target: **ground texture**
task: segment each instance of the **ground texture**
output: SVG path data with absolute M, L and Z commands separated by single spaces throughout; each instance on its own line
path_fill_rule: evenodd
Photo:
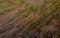
M 60 38 L 60 0 L 0 0 L 0 38 Z

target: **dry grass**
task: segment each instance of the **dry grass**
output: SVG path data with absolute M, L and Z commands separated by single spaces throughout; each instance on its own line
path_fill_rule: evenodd
M 60 0 L 0 0 L 0 38 L 60 38 Z

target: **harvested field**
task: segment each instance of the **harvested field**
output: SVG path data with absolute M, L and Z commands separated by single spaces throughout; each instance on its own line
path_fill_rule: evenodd
M 60 0 L 0 0 L 0 38 L 60 38 Z

